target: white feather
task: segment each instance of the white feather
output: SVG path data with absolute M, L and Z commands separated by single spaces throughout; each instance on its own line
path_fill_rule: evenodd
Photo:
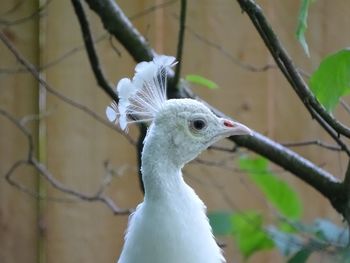
M 118 113 L 114 114 L 113 109 L 109 108 L 105 109 L 107 117 L 112 123 L 119 114 L 119 125 L 124 131 L 127 127 L 127 124 L 133 122 L 144 122 L 151 121 L 155 116 L 166 100 L 166 80 L 167 70 L 176 64 L 174 57 L 161 55 L 162 56 L 155 56 L 154 60 L 149 62 L 142 62 L 136 65 L 135 70 L 135 74 L 132 80 L 125 78 L 121 79 L 117 85 L 117 91 L 119 99 L 118 108 Z
M 111 105 L 106 108 L 106 115 L 109 121 L 112 122 L 117 123 L 118 119 L 118 115 L 119 115 L 118 111 L 118 107 L 116 103 L 114 102 L 112 102 Z
M 157 56 L 154 58 L 154 62 L 156 65 L 160 65 L 166 67 L 172 67 L 178 63 L 179 62 L 175 61 L 175 58 L 171 56 L 167 56 L 163 55 L 161 56 Z
M 117 115 L 115 111 L 112 107 L 108 106 L 106 109 L 106 115 L 108 119 L 110 122 L 114 122 L 117 118 Z

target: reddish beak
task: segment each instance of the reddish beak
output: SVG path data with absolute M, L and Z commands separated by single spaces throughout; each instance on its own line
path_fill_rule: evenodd
M 253 131 L 246 126 L 240 123 L 225 119 L 222 119 L 222 122 L 225 127 L 224 128 L 223 135 L 227 136 L 242 135 L 253 135 Z

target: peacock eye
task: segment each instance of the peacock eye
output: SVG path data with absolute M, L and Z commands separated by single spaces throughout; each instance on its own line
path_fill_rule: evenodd
M 206 128 L 207 124 L 205 120 L 203 119 L 195 119 L 191 121 L 190 124 L 191 129 L 195 131 L 200 131 Z

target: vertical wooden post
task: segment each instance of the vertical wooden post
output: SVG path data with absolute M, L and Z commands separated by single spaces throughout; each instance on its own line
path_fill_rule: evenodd
M 3 176 L 15 161 L 26 158 L 28 151 L 27 139 L 15 126 L 2 116 L 0 116 L 0 261 L 6 263 L 24 262 L 29 263 L 37 263 L 37 242 L 38 238 L 37 223 L 37 200 L 31 196 L 11 186 L 5 181 Z M 19 119 L 26 116 L 38 113 L 37 99 L 38 95 L 37 83 L 30 74 L 18 72 L 21 66 L 3 44 L 0 42 L 0 107 Z M 38 1 L 24 1 L 9 0 L 0 2 L 1 19 L 8 23 L 2 24 L 0 29 L 23 55 L 34 64 L 38 64 L 38 16 L 27 17 L 38 10 Z M 27 166 L 22 166 L 13 175 L 13 179 L 34 192 L 36 191 L 37 181 L 37 172 Z M 28 129 L 32 132 L 35 145 L 37 141 L 37 125 L 35 121 L 27 124 Z M 21 21 L 25 16 L 29 19 Z

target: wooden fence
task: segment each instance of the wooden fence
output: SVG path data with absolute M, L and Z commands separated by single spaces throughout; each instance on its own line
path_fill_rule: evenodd
M 286 81 L 275 67 L 257 73 L 247 69 L 244 65 L 259 67 L 274 63 L 250 21 L 241 11 L 236 1 L 189 0 L 189 6 L 182 74 L 199 74 L 216 82 L 221 89 L 211 90 L 195 86 L 193 90 L 219 109 L 256 130 L 280 142 L 289 142 L 313 139 L 331 140 L 310 117 Z M 35 263 L 114 262 L 119 254 L 127 221 L 127 216 L 115 216 L 103 203 L 80 201 L 52 188 L 31 166 L 21 166 L 12 177 L 31 191 L 49 197 L 45 199 L 36 198 L 9 185 L 4 179 L 4 175 L 16 160 L 25 159 L 28 149 L 26 137 L 4 115 L 0 118 L 0 263 L 22 262 Z M 67 187 L 88 194 L 96 193 L 107 172 L 105 163 L 123 174 L 113 179 L 106 192 L 120 207 L 133 208 L 142 198 L 137 178 L 136 149 L 120 134 L 97 121 L 82 110 L 73 107 L 50 93 L 38 88 L 38 84 L 29 73 L 23 72 L 22 67 L 0 42 L 0 106 L 17 118 L 39 114 L 39 120 L 28 121 L 28 128 L 33 134 L 39 160 L 45 164 L 56 179 Z M 97 86 L 84 49 L 79 25 L 70 1 L 40 1 L 1 0 L 0 5 L 0 28 L 29 62 L 42 68 L 42 75 L 57 92 L 89 108 L 104 118 L 104 112 L 111 99 Z M 294 36 L 300 1 L 258 0 L 276 31 L 297 64 L 307 72 L 314 70 L 324 55 L 350 45 L 350 35 L 346 29 L 350 22 L 350 2 L 342 0 L 318 1 L 312 5 L 307 36 L 311 51 L 311 58 L 306 57 Z M 257 209 L 264 211 L 268 218 L 273 219 L 275 215 L 243 173 L 193 163 L 185 169 L 186 180 L 197 192 L 207 205 L 209 211 L 223 211 Z M 128 16 L 133 17 L 133 23 L 159 53 L 176 54 L 179 7 L 179 1 L 170 1 L 161 8 L 151 11 L 149 7 L 162 4 L 163 0 L 123 0 L 118 2 Z M 105 73 L 111 83 L 125 76 L 131 76 L 135 64 L 124 49 L 115 39 L 110 40 L 96 15 L 85 6 L 95 39 L 98 53 Z M 325 199 L 314 190 L 288 173 L 281 171 L 280 175 L 297 189 L 304 203 L 304 221 L 310 222 L 317 217 L 325 217 L 340 222 L 339 216 Z M 294 150 L 340 177 L 344 174 L 346 162 L 342 155 L 312 146 Z M 235 168 L 237 155 L 227 160 L 227 155 L 209 151 L 200 158 L 212 161 L 225 161 L 225 165 Z M 276 251 L 263 253 L 252 257 L 251 262 L 284 262 Z M 225 250 L 229 262 L 240 259 L 239 253 L 231 240 L 225 239 L 228 245 Z M 137 128 L 131 127 L 130 135 L 137 139 Z M 44 6 L 43 11 L 38 15 L 39 1 Z M 336 116 L 345 115 L 340 109 Z M 4 23 L 17 20 L 13 25 Z

